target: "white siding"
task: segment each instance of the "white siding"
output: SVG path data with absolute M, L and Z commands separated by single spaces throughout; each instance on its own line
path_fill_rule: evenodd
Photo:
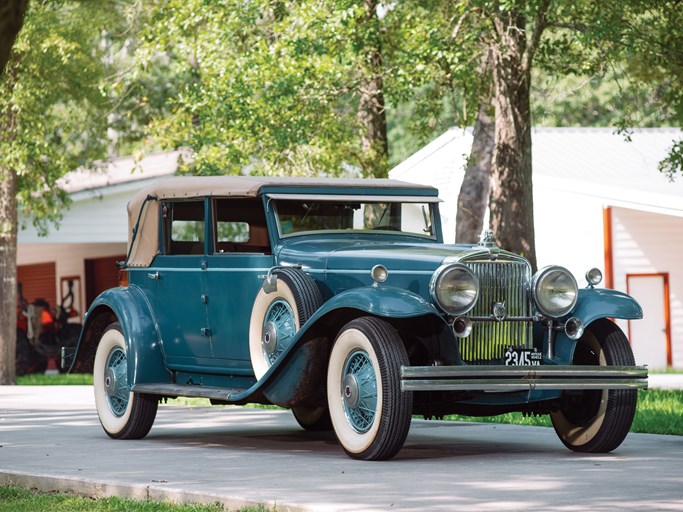
M 105 196 L 97 196 L 73 202 L 69 209 L 65 210 L 58 228 L 51 227 L 48 237 L 40 237 L 33 226 L 28 226 L 19 232 L 18 240 L 20 245 L 27 244 L 84 243 L 96 243 L 127 242 L 127 216 L 126 205 L 134 193 L 127 191 L 116 194 L 109 194 Z
M 625 292 L 627 288 L 626 281 L 626 274 L 669 273 L 672 365 L 679 368 L 683 367 L 683 265 L 680 258 L 683 253 L 683 218 L 614 207 L 612 211 L 614 275 L 614 288 Z M 626 322 L 620 322 L 623 329 L 627 329 Z

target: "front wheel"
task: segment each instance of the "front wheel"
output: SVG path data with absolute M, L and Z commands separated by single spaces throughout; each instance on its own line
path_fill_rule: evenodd
M 400 391 L 400 367 L 408 364 L 408 358 L 402 341 L 393 327 L 385 321 L 372 317 L 364 317 L 349 322 L 339 333 L 332 349 L 328 366 L 327 393 L 331 420 L 337 437 L 344 450 L 351 458 L 366 460 L 388 460 L 402 448 L 409 430 L 412 410 L 412 393 Z
M 635 413 L 637 400 L 637 390 L 597 390 L 565 391 L 561 398 L 561 408 L 551 414 L 552 424 L 561 441 L 570 449 L 577 452 L 606 453 L 616 449 L 624 440 L 632 424 Z M 577 343 L 573 360 L 574 365 L 626 366 L 633 366 L 635 362 L 628 340 L 619 327 L 609 320 L 601 319 L 591 324 Z
M 158 401 L 155 396 L 131 392 L 128 380 L 128 370 L 126 349 L 124 337 L 119 323 L 115 322 L 108 326 L 102 335 L 97 349 L 93 371 L 94 389 L 96 407 L 100 422 L 106 433 L 111 437 L 117 439 L 140 439 L 146 436 L 151 428 L 156 416 Z

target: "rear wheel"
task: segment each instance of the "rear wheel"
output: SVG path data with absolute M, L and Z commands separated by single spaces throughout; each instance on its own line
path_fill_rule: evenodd
M 637 390 L 599 390 L 565 391 L 562 396 L 560 410 L 551 413 L 552 424 L 561 441 L 570 449 L 577 452 L 606 453 L 616 449 L 624 440 L 632 424 L 635 412 L 637 399 Z M 634 357 L 627 338 L 619 328 L 609 320 L 602 319 L 590 324 L 576 346 L 573 362 L 576 365 L 631 366 L 635 364 Z
M 339 442 L 350 457 L 365 460 L 390 460 L 402 447 L 409 431 L 412 409 L 412 392 L 401 392 L 400 381 L 400 367 L 409 363 L 404 345 L 393 327 L 385 321 L 372 317 L 363 317 L 350 322 L 342 329 L 334 343 L 329 361 L 327 385 L 328 404 L 332 423 Z
M 295 419 L 302 428 L 308 431 L 328 431 L 333 429 L 332 424 L 328 408 L 323 406 L 313 407 L 300 406 L 298 407 L 293 407 L 292 412 Z
M 155 419 L 158 405 L 158 400 L 155 396 L 131 392 L 128 377 L 128 368 L 125 342 L 119 322 L 115 322 L 108 326 L 102 335 L 97 349 L 93 371 L 94 389 L 96 407 L 100 422 L 105 431 L 110 437 L 118 439 L 139 439 L 145 437 L 151 428 Z

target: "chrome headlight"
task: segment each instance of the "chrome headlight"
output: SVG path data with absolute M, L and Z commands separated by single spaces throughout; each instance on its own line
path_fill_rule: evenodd
M 477 278 L 468 267 L 461 264 L 449 264 L 440 267 L 434 273 L 430 282 L 430 293 L 433 300 L 441 310 L 450 315 L 456 316 L 461 315 L 469 311 L 475 304 L 477 300 L 479 291 L 479 283 Z
M 601 271 L 597 268 L 592 268 L 587 271 L 585 275 L 586 279 L 590 286 L 597 286 L 602 280 L 603 276 Z
M 532 295 L 538 309 L 543 315 L 554 318 L 562 317 L 571 311 L 575 305 L 578 298 L 578 288 L 576 280 L 568 270 L 562 267 L 556 266 L 549 266 L 540 270 L 533 276 L 532 283 Z

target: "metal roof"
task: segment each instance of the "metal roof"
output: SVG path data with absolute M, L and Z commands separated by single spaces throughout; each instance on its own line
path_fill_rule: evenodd
M 628 139 L 613 128 L 579 128 L 532 128 L 532 160 L 534 185 L 577 192 L 600 198 L 607 204 L 679 216 L 683 216 L 683 176 L 672 182 L 658 170 L 658 163 L 665 158 L 674 141 L 682 139 L 683 131 L 675 128 L 648 128 L 631 130 Z M 393 169 L 389 174 L 393 178 L 433 185 L 439 188 L 441 197 L 457 196 L 472 142 L 472 129 L 452 128 Z

